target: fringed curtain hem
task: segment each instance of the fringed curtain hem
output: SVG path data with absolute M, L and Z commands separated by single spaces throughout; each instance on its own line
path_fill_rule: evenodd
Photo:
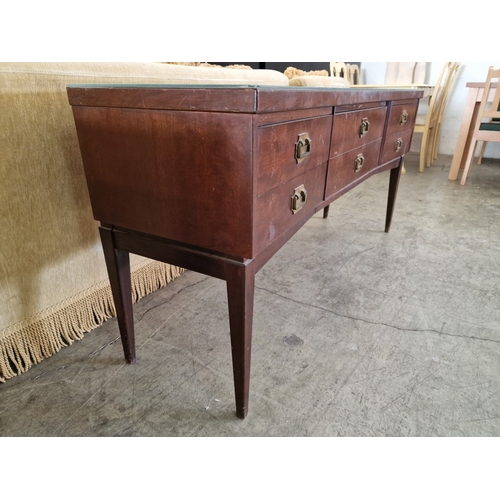
M 103 322 L 116 314 L 108 279 L 34 316 L 0 331 L 0 382 L 4 382 L 8 379 L 25 372 L 34 365 L 55 354 L 63 347 L 70 345 L 76 340 L 81 340 L 85 333 L 100 326 Z M 131 269 L 133 303 L 156 290 L 163 287 L 182 273 L 184 269 L 155 261 L 141 262 Z

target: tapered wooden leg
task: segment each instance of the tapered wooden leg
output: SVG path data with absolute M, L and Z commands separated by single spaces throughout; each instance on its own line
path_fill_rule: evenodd
M 394 209 L 399 183 L 402 168 L 403 164 L 403 158 L 401 158 L 399 166 L 395 168 L 390 170 L 390 176 L 388 198 L 386 217 L 385 232 L 389 232 L 392 220 Z
M 248 265 L 231 264 L 227 265 L 226 277 L 232 356 L 237 417 L 244 419 L 248 411 L 251 351 L 252 330 L 254 297 L 255 267 L 252 260 Z
M 421 144 L 420 155 L 419 168 L 420 172 L 424 172 L 425 170 L 426 163 L 427 159 L 427 152 L 428 144 L 427 146 L 428 135 L 428 131 L 424 131 L 422 135 L 422 140 Z
M 482 144 L 481 148 L 477 162 L 478 165 L 481 165 L 482 163 L 483 156 L 485 151 L 485 148 L 487 144 L 487 141 L 483 141 Z
M 132 296 L 131 289 L 131 281 L 129 253 L 115 248 L 111 229 L 100 227 L 99 230 L 109 278 L 111 286 L 124 353 L 127 363 L 133 363 L 136 359 Z
M 329 213 L 330 205 L 326 205 L 328 206 L 324 207 L 323 212 L 323 217 L 324 219 L 328 218 Z
M 475 87 L 471 87 L 468 94 L 461 126 L 448 178 L 450 180 L 456 180 L 460 169 L 464 167 L 465 153 L 468 149 L 476 121 L 481 99 L 478 99 L 479 88 Z
M 474 157 L 475 151 L 477 144 L 477 142 L 475 138 L 473 138 L 470 143 L 469 148 L 465 151 L 466 155 L 465 166 L 464 164 L 464 169 L 460 183 L 460 185 L 465 185 L 466 179 L 468 174 Z

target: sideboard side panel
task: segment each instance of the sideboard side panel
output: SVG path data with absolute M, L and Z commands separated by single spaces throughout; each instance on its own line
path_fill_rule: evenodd
M 252 248 L 252 115 L 238 114 L 95 107 L 73 107 L 91 201 L 95 219 L 108 224 L 165 238 L 231 256 L 251 256 Z

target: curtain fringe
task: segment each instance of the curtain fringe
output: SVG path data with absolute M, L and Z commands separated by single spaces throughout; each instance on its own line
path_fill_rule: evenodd
M 86 333 L 100 326 L 108 319 L 116 315 L 109 281 L 105 280 L 88 289 L 36 315 L 0 331 L 0 382 L 4 382 L 8 379 L 25 372 L 34 365 L 55 354 L 63 347 L 70 345 L 76 340 L 81 340 Z M 146 261 L 132 267 L 131 275 L 132 283 L 132 299 L 134 303 L 156 290 L 163 287 L 182 273 L 184 269 L 157 261 Z

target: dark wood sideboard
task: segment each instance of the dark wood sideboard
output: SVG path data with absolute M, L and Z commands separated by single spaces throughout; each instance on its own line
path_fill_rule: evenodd
M 136 360 L 129 252 L 226 280 L 237 417 L 244 418 L 248 409 L 255 273 L 317 212 L 323 210 L 326 218 L 330 203 L 375 173 L 390 170 L 389 188 L 385 232 L 390 228 L 404 154 L 409 150 L 421 91 L 262 87 L 242 86 L 74 85 L 66 88 L 74 116 L 94 218 L 100 222 L 100 234 L 110 280 L 125 357 L 129 363 Z

